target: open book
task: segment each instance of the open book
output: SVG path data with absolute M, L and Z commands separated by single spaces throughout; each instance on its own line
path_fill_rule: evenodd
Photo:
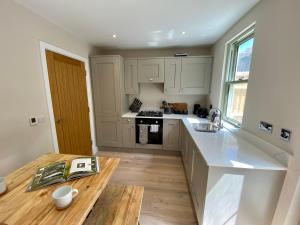
M 38 168 L 38 169 L 27 189 L 27 191 L 33 191 L 42 187 L 57 183 L 61 183 L 69 181 L 75 179 L 87 176 L 94 174 L 99 173 L 99 165 L 98 161 L 96 157 L 81 157 L 71 160 L 73 161 L 60 161 L 49 164 L 43 167 Z

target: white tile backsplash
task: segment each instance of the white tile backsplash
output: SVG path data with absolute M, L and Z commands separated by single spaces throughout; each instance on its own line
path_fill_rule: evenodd
M 187 103 L 188 107 L 189 113 L 192 113 L 194 104 L 198 103 L 202 106 L 207 106 L 207 96 L 205 95 L 168 95 L 164 94 L 163 89 L 164 91 L 164 85 L 162 84 L 148 84 L 144 83 L 146 84 L 139 84 L 140 86 L 140 91 L 139 95 L 129 95 L 129 104 L 132 104 L 131 103 L 135 97 L 139 98 L 143 103 L 141 110 L 159 110 L 162 102 L 164 100 L 171 103 Z

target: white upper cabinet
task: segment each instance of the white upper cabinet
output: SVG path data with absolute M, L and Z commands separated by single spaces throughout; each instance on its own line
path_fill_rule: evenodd
M 210 81 L 211 77 L 212 59 L 211 57 L 204 57 L 199 56 L 195 57 L 169 58 L 165 58 L 165 73 L 164 94 L 173 94 L 196 95 L 205 95 L 209 94 Z
M 128 59 L 124 61 L 125 67 L 125 72 L 124 76 L 125 80 L 125 94 L 138 94 L 139 90 L 138 81 L 138 60 L 136 59 Z
M 165 73 L 164 92 L 167 94 L 179 94 L 180 92 L 180 86 L 181 66 L 181 58 L 165 58 Z
M 212 62 L 212 58 L 210 57 L 186 57 L 182 58 L 181 72 L 180 83 L 180 93 L 183 94 L 199 94 L 204 95 L 209 94 L 210 80 L 211 76 Z
M 204 56 L 193 56 L 189 57 L 183 57 L 149 58 L 129 59 L 125 60 L 125 93 L 135 95 L 139 93 L 139 83 L 164 83 L 164 93 L 171 95 L 208 95 L 210 90 L 210 85 L 212 65 L 212 57 Z
M 143 83 L 163 83 L 164 81 L 164 58 L 144 58 L 142 59 L 138 59 L 138 82 Z

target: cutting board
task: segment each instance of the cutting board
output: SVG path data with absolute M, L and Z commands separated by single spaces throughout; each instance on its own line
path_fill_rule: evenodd
M 182 111 L 180 112 L 184 111 L 187 111 L 187 103 L 169 103 L 169 104 L 172 108 L 174 111 Z

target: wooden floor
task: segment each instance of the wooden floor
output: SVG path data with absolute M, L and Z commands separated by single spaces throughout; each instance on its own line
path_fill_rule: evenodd
M 188 188 L 183 166 L 180 156 L 166 156 L 154 154 L 129 153 L 113 152 L 102 152 L 99 153 L 100 156 L 109 156 L 121 158 L 121 161 L 116 171 L 111 180 L 111 184 L 131 184 L 144 186 L 145 190 L 141 212 L 140 225 L 195 225 L 197 224 Z

